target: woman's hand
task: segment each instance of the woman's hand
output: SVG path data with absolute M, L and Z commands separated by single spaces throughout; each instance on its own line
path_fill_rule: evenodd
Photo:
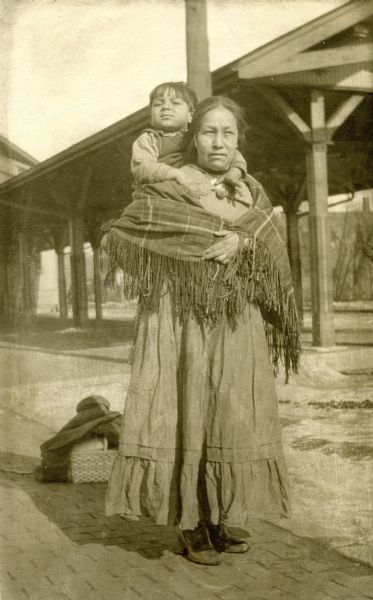
M 214 236 L 221 238 L 220 240 L 216 242 L 205 251 L 202 257 L 202 260 L 213 260 L 225 264 L 229 263 L 234 257 L 237 251 L 239 243 L 239 237 L 238 233 L 227 230 L 222 230 L 214 233 Z

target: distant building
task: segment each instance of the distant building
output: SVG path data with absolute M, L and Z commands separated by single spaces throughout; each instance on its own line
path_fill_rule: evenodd
M 27 153 L 12 143 L 2 135 L 0 135 L 0 184 L 10 178 L 18 175 L 39 162 Z
M 4 136 L 0 135 L 0 184 L 18 175 L 39 163 L 37 160 L 8 140 Z M 7 272 L 4 260 L 5 249 L 6 243 L 4 239 L 3 231 L 0 231 L 0 250 L 1 254 L 0 261 L 0 316 L 5 312 L 7 302 L 9 303 L 7 296 L 11 285 L 10 276 Z

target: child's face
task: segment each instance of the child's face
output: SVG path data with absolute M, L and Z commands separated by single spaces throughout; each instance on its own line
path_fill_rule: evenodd
M 181 131 L 187 129 L 192 117 L 191 111 L 187 103 L 182 98 L 176 97 L 174 90 L 169 90 L 162 96 L 156 97 L 151 104 L 151 125 L 156 129 L 168 132 Z

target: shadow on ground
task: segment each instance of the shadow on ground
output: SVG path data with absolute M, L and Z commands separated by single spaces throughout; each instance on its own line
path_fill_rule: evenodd
M 166 550 L 172 553 L 181 553 L 181 548 L 177 539 L 175 528 L 156 525 L 148 519 L 144 518 L 136 522 L 129 522 L 118 516 L 107 518 L 104 514 L 104 501 L 107 483 L 72 484 L 68 483 L 39 483 L 32 474 L 22 474 L 0 471 L 0 485 L 21 490 L 27 494 L 39 512 L 46 516 L 49 521 L 57 526 L 61 532 L 77 545 L 96 544 L 106 546 L 115 546 L 140 555 L 149 559 L 159 559 Z M 333 549 L 329 548 L 325 539 L 319 540 L 298 537 L 266 521 L 254 521 L 252 530 L 253 538 L 251 551 L 252 559 L 257 561 L 265 551 L 279 560 L 283 558 L 272 544 L 258 544 L 262 528 L 266 531 L 271 530 L 273 536 L 294 553 L 292 561 L 295 570 L 299 562 L 305 570 L 304 560 L 322 562 L 324 568 L 345 573 L 355 577 L 372 575 L 373 569 L 365 565 L 346 558 Z M 18 456 L 18 462 L 29 461 L 28 457 Z M 241 530 L 235 530 L 241 534 L 248 533 Z
M 0 322 L 0 344 L 18 344 L 24 347 L 40 348 L 44 350 L 86 350 L 90 348 L 106 347 L 129 342 L 133 339 L 134 329 L 134 318 L 130 316 L 121 320 L 103 320 L 98 323 L 92 320 L 83 328 L 78 328 L 73 325 L 72 319 L 63 320 L 50 317 L 37 317 L 27 326 L 12 328 Z
M 41 483 L 29 472 L 24 474 L 11 472 L 8 464 L 4 470 L 0 467 L 0 485 L 9 488 L 17 488 L 23 490 L 28 495 L 39 512 L 46 516 L 49 521 L 53 523 L 73 542 L 78 545 L 95 544 L 106 546 L 115 546 L 138 554 L 149 559 L 159 559 L 165 550 L 175 553 L 181 551 L 175 528 L 159 526 L 145 518 L 135 522 L 125 520 L 118 516 L 108 518 L 104 514 L 104 504 L 106 489 L 106 483 L 91 483 L 83 484 L 61 483 Z M 12 463 L 16 471 L 18 464 L 29 468 L 36 463 L 28 457 L 12 454 Z M 8 453 L 0 453 L 0 465 L 4 464 L 4 459 L 9 460 Z

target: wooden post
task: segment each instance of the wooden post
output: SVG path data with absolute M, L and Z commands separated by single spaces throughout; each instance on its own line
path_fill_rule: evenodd
M 101 279 L 100 256 L 100 244 L 102 235 L 101 228 L 102 221 L 91 217 L 91 218 L 87 223 L 87 229 L 88 237 L 92 247 L 93 255 L 94 283 L 94 292 L 95 302 L 96 320 L 100 321 L 103 317 L 102 308 L 102 288 Z
M 299 318 L 303 321 L 303 305 L 302 282 L 302 275 L 301 262 L 300 247 L 298 223 L 297 208 L 290 207 L 290 210 L 286 212 L 287 242 L 287 246 L 293 281 L 295 297 Z
M 68 233 L 65 224 L 59 224 L 50 227 L 50 239 L 57 255 L 58 279 L 59 309 L 59 314 L 61 319 L 65 319 L 68 318 L 68 312 L 67 293 L 66 284 L 65 261 L 64 249 L 68 244 Z
M 19 276 L 20 274 L 18 303 L 17 309 L 19 322 L 29 323 L 34 312 L 33 292 L 31 288 L 33 282 L 29 262 L 29 241 L 27 235 L 21 232 L 18 235 Z
M 327 133 L 325 127 L 325 115 L 324 96 L 320 91 L 311 90 L 311 118 L 312 142 L 307 157 L 307 181 L 309 208 L 310 246 L 310 260 L 312 299 L 312 318 L 313 346 L 331 346 L 335 344 L 334 316 L 333 311 L 333 283 L 330 256 L 330 239 L 328 217 L 327 147 Z
M 102 320 L 103 316 L 102 309 L 102 299 L 101 280 L 100 257 L 100 248 L 96 246 L 93 249 L 93 255 L 94 277 L 94 288 L 95 302 L 96 320 Z
M 207 97 L 212 95 L 212 91 L 211 76 L 209 64 L 209 48 L 207 32 L 207 5 L 206 0 L 185 0 L 186 18 L 186 39 L 187 61 L 187 78 L 188 82 L 198 95 L 198 99 L 202 100 Z
M 80 217 L 72 216 L 69 222 L 69 230 L 71 253 L 70 259 L 71 263 L 71 281 L 72 293 L 73 317 L 75 325 L 82 326 L 86 324 L 88 320 L 88 304 L 86 278 L 86 272 L 84 250 L 84 220 Z
M 57 255 L 58 277 L 59 308 L 60 319 L 64 319 L 68 318 L 67 288 L 66 285 L 65 260 L 64 249 L 68 242 L 67 232 L 65 227 L 58 226 L 53 228 L 51 237 L 54 248 Z
M 312 314 L 313 344 L 317 346 L 334 346 L 335 340 L 333 305 L 333 283 L 331 263 L 329 256 L 330 250 L 330 240 L 328 218 L 327 146 L 328 143 L 339 128 L 353 112 L 365 97 L 360 94 L 355 94 L 344 100 L 326 122 L 325 115 L 324 96 L 320 91 L 312 90 L 310 107 L 311 128 L 282 95 L 276 89 L 266 86 L 256 84 L 255 89 L 276 111 L 309 146 L 307 158 L 307 186 L 309 206 L 310 252 L 311 288 L 312 294 Z
M 373 296 L 373 216 L 370 210 L 370 197 L 362 197 L 362 217 L 357 228 L 357 239 L 355 243 L 359 240 L 358 248 L 354 248 L 354 262 L 353 285 L 354 299 L 359 300 L 372 300 Z M 355 251 L 358 250 L 359 254 L 356 256 Z M 359 256 L 358 260 L 355 259 Z
M 0 318 L 3 317 L 4 318 L 9 315 L 9 300 L 8 277 L 6 255 L 5 247 L 1 243 L 0 248 Z
M 367 236 L 366 243 L 369 244 L 370 249 L 373 248 L 373 226 L 371 213 L 370 206 L 370 197 L 363 197 L 363 214 L 365 219 L 368 226 L 368 230 L 369 232 Z M 368 272 L 369 283 L 370 291 L 369 300 L 373 300 L 373 256 L 368 256 L 370 262 Z
M 369 220 L 370 216 L 370 198 L 368 197 L 363 197 L 362 201 L 363 203 L 362 210 L 365 217 Z
M 59 303 L 59 310 L 61 319 L 66 319 L 68 316 L 67 295 L 66 286 L 65 261 L 63 249 L 57 252 L 56 250 L 58 262 L 58 281 Z

